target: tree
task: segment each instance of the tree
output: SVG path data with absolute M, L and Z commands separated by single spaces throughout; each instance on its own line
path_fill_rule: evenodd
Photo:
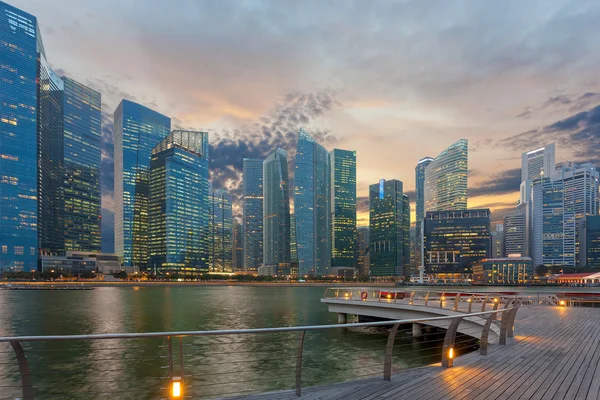
M 540 264 L 535 267 L 535 271 L 536 275 L 541 276 L 545 276 L 548 274 L 549 270 L 550 269 L 546 266 L 542 264 Z

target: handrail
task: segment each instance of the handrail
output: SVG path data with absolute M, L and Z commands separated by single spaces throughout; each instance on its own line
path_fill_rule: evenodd
M 177 337 L 200 336 L 210 336 L 242 334 L 273 333 L 323 330 L 332 329 L 362 327 L 417 323 L 453 319 L 458 317 L 455 315 L 445 316 L 396 320 L 357 323 L 318 325 L 267 328 L 239 329 L 225 330 L 193 331 L 153 332 L 135 333 L 100 334 L 78 335 L 62 335 L 28 336 L 0 337 L 0 343 L 17 341 L 22 342 L 47 341 L 62 340 L 90 340 L 113 339 L 127 339 L 157 337 Z M 512 307 L 498 310 L 470 313 L 459 316 L 463 318 L 474 316 L 479 316 L 512 310 Z

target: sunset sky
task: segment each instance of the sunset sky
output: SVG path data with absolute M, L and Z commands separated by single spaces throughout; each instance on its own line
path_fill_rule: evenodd
M 11 4 L 37 16 L 48 58 L 54 69 L 103 93 L 103 250 L 112 251 L 113 184 L 112 143 L 112 114 L 122 98 L 133 100 L 172 117 L 174 128 L 210 131 L 213 186 L 230 188 L 235 199 L 234 213 L 239 214 L 242 157 L 263 157 L 277 146 L 287 149 L 289 158 L 293 158 L 298 128 L 303 127 L 327 148 L 357 150 L 359 224 L 368 224 L 368 185 L 382 178 L 399 179 L 414 198 L 414 168 L 420 157 L 434 156 L 459 138 L 469 139 L 469 207 L 491 207 L 495 222 L 516 203 L 520 177 L 520 152 L 556 141 L 556 161 L 600 161 L 600 1 L 390 1 L 291 1 L 175 1 L 63 0 L 59 1 L 7 0 Z

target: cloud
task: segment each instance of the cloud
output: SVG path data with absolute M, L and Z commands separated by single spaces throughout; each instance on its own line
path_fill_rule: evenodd
M 521 181 L 521 172 L 520 168 L 516 168 L 493 174 L 486 180 L 477 184 L 477 186 L 468 189 L 468 197 L 499 195 L 502 194 L 518 192 Z

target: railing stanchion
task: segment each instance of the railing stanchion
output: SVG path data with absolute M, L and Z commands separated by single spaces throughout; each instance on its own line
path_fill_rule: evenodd
M 489 298 L 489 295 L 485 297 L 482 304 L 481 312 L 485 312 L 486 304 Z
M 495 319 L 496 313 L 492 313 L 494 314 L 491 314 L 487 317 L 483 327 L 481 336 L 480 341 L 480 354 L 483 355 L 487 355 L 488 345 L 488 340 L 490 328 L 493 321 Z
M 298 347 L 297 351 L 296 368 L 296 395 L 301 397 L 301 371 L 302 367 L 303 345 L 306 331 L 301 331 L 300 334 Z
M 457 317 L 452 320 L 447 330 L 444 340 L 443 350 L 442 357 L 442 366 L 448 368 L 453 366 L 453 361 L 455 357 L 455 351 L 454 347 L 457 329 L 463 317 Z
M 516 316 L 519 306 L 515 306 L 509 311 L 510 315 L 510 318 L 508 322 L 507 333 L 507 337 L 511 337 L 510 338 L 514 337 L 514 325 L 516 317 Z
M 387 381 L 391 381 L 392 360 L 393 356 L 393 348 L 396 335 L 398 329 L 400 324 L 396 323 L 392 328 L 388 336 L 385 355 L 384 364 L 384 374 L 383 378 Z
M 440 308 L 443 308 L 443 304 L 445 299 L 445 292 L 442 292 L 442 294 L 440 298 Z
M 168 347 L 168 351 L 169 371 L 169 377 L 171 381 L 173 377 L 173 366 L 172 347 L 172 343 L 171 338 L 169 335 L 167 338 Z
M 468 300 L 468 309 L 467 313 L 471 313 L 472 309 L 472 305 L 474 301 L 475 297 L 475 294 L 473 294 Z
M 456 311 L 458 310 L 458 307 L 460 299 L 461 293 L 459 292 L 455 294 L 454 305 L 453 310 Z
M 20 371 L 22 390 L 23 396 L 23 400 L 33 400 L 34 396 L 33 387 L 31 383 L 29 367 L 28 363 L 26 359 L 24 351 L 19 341 L 11 341 L 10 343 L 15 352 L 19 367 L 19 373 Z
M 502 313 L 502 317 L 500 325 L 500 330 L 499 345 L 506 345 L 507 337 L 512 337 L 512 333 L 514 324 L 514 316 L 516 316 L 516 311 L 519 307 L 516 307 Z M 509 330 L 512 332 L 509 334 Z
M 179 360 L 180 364 L 179 367 L 180 379 L 183 386 L 184 382 L 184 373 L 183 368 L 184 370 L 183 351 L 183 346 L 182 342 L 183 338 L 181 335 L 179 338 Z
M 427 306 L 428 304 L 429 292 L 427 292 L 425 297 L 424 300 L 424 305 Z
M 410 305 L 413 305 L 414 301 L 415 293 L 414 289 L 411 293 L 411 294 L 409 302 Z

